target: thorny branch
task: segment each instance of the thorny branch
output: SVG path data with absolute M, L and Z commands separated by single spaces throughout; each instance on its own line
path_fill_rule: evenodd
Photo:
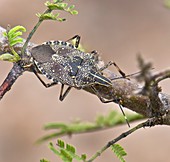
M 149 65 L 144 63 L 142 59 L 139 59 L 141 73 L 137 80 L 130 80 L 125 78 L 119 79 L 115 79 L 115 74 L 108 70 L 104 70 L 105 74 L 108 78 L 112 79 L 112 87 L 107 87 L 100 85 L 95 85 L 95 88 L 102 97 L 109 100 L 113 99 L 114 100 L 121 100 L 123 106 L 131 110 L 141 114 L 149 118 L 153 117 L 158 118 L 162 122 L 158 124 L 170 125 L 170 96 L 166 94 L 159 92 L 162 90 L 158 86 L 159 82 L 165 79 L 170 77 L 170 70 L 163 71 L 156 74 L 151 74 L 151 70 Z M 31 71 L 30 67 L 24 68 L 23 65 L 29 65 L 31 56 L 30 53 L 30 49 L 35 45 L 30 42 L 25 51 L 24 55 L 20 56 L 22 57 L 20 62 L 14 64 L 13 68 L 12 68 L 7 77 L 0 87 L 0 100 L 4 96 L 7 91 L 9 91 L 19 76 L 21 76 L 24 71 Z M 0 54 L 5 52 L 9 52 L 9 49 L 6 40 L 3 38 L 2 33 L 5 30 L 0 26 Z M 19 53 L 21 53 L 21 45 L 14 48 Z M 142 79 L 145 84 L 142 88 L 138 81 Z M 88 87 L 83 90 L 89 91 L 87 92 L 93 93 Z M 103 61 L 99 61 L 99 65 L 103 63 Z

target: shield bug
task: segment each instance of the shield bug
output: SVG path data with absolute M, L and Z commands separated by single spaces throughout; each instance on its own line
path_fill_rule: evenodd
M 31 52 L 33 59 L 34 65 L 36 66 L 33 66 L 33 70 L 36 75 L 46 88 L 56 84 L 61 83 L 62 85 L 60 95 L 60 100 L 63 100 L 66 96 L 72 87 L 79 89 L 81 89 L 88 86 L 89 87 L 93 86 L 95 84 L 99 84 L 105 86 L 110 86 L 112 85 L 111 80 L 103 76 L 102 72 L 106 67 L 99 68 L 97 64 L 97 61 L 98 57 L 96 52 L 94 51 L 87 53 L 81 51 L 77 49 L 79 44 L 80 39 L 81 38 L 77 35 L 67 41 L 49 41 L 37 46 L 32 48 Z M 49 79 L 53 82 L 50 84 L 46 84 L 40 77 L 38 73 L 39 72 L 44 75 Z M 73 39 L 77 39 L 76 40 L 75 46 L 68 42 Z M 63 93 L 64 85 L 68 86 L 67 90 Z M 93 90 L 94 92 L 94 87 Z

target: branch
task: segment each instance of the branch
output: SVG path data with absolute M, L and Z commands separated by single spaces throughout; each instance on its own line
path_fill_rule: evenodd
M 7 92 L 11 89 L 12 86 L 18 78 L 18 77 L 22 75 L 25 70 L 22 66 L 21 63 L 21 61 L 20 61 L 16 63 L 13 63 L 13 66 L 6 78 L 0 87 L 0 101 L 6 93 Z M 7 41 L 3 36 L 3 32 L 6 31 L 4 28 L 0 27 L 0 55 L 1 55 L 7 52 L 10 53 L 10 51 L 11 51 Z M 19 45 L 15 46 L 15 49 L 17 53 L 21 53 L 21 52 L 22 47 L 20 43 Z M 21 59 L 26 60 L 23 62 L 29 62 L 30 56 L 26 55 Z M 30 47 L 31 47 L 34 45 L 30 43 L 29 44 L 27 48 L 27 52 L 29 55 Z M 27 69 L 28 71 L 30 70 L 28 69 Z
M 120 100 L 124 107 L 143 115 L 148 118 L 153 117 L 161 117 L 162 124 L 169 125 L 170 125 L 170 96 L 166 94 L 159 92 L 159 90 L 157 86 L 159 82 L 160 81 L 169 77 L 170 71 L 170 70 L 167 70 L 163 72 L 158 73 L 154 75 L 148 76 L 150 77 L 149 84 L 149 90 L 147 90 L 148 93 L 146 94 L 138 93 L 142 90 L 141 85 L 137 80 L 131 80 L 124 78 L 120 79 L 116 79 L 117 76 L 112 72 L 108 70 L 103 71 L 107 77 L 112 79 L 112 86 L 108 87 L 100 85 L 94 85 L 99 94 L 104 98 L 110 100 Z M 21 74 L 25 71 L 31 71 L 31 69 L 27 68 L 23 68 L 23 64 L 25 65 L 29 65 L 30 63 L 31 54 L 30 53 L 30 49 L 35 45 L 30 43 L 29 46 L 27 46 L 25 55 L 21 55 L 21 62 L 17 63 L 15 63 L 13 67 L 4 82 L 1 86 L 0 88 L 1 92 L 1 94 L 0 98 L 2 98 Z M 0 28 L 0 54 L 1 54 L 8 51 L 9 53 L 7 43 L 4 39 L 1 33 L 5 30 L 2 28 Z M 21 48 L 22 47 L 18 46 L 14 49 L 19 53 L 21 53 Z M 93 93 L 87 86 L 84 90 L 89 91 L 87 92 Z M 102 62 L 104 61 L 99 61 L 99 66 L 104 63 Z M 154 85 L 151 85 L 152 81 L 154 81 Z M 147 89 L 148 87 L 143 87 Z M 146 82 L 146 78 L 144 81 Z
M 109 114 L 104 115 L 100 115 L 96 117 L 95 121 L 91 122 L 79 121 L 73 121 L 70 123 L 63 123 L 55 122 L 46 124 L 44 127 L 45 130 L 49 130 L 49 131 L 53 130 L 53 133 L 49 133 L 49 134 L 42 137 L 37 141 L 37 143 L 41 143 L 45 141 L 50 140 L 54 138 L 58 138 L 62 136 L 71 136 L 75 134 L 87 133 L 99 131 L 108 129 L 125 123 L 124 116 L 123 118 L 122 114 L 114 110 L 113 110 L 108 113 Z M 142 119 L 144 117 L 138 114 L 126 114 L 129 122 L 131 122 Z
M 86 162 L 91 162 L 95 160 L 98 157 L 105 151 L 114 144 L 119 141 L 131 134 L 136 131 L 140 129 L 141 128 L 150 127 L 152 126 L 161 124 L 159 119 L 157 118 L 151 118 L 144 122 L 139 124 L 136 126 L 123 133 L 116 138 L 110 141 L 98 151 Z
M 0 87 L 0 100 L 1 100 L 3 96 L 4 96 L 6 92 L 10 90 L 12 86 L 20 75 L 23 75 L 21 74 L 25 71 L 23 69 L 19 64 L 15 63 L 14 64 L 11 70 L 6 78 Z

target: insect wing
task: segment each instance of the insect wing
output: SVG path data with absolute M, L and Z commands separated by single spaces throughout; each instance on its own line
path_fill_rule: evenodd
M 36 61 L 36 62 L 40 63 L 44 63 L 49 61 L 51 58 L 54 53 L 55 55 L 55 51 L 48 45 L 38 45 L 40 46 L 33 47 L 31 51 L 32 56 Z
M 72 81 L 69 79 L 67 74 L 69 70 L 67 64 L 67 60 L 63 59 L 64 58 L 56 54 L 56 52 L 49 46 L 51 45 L 41 45 L 34 47 L 31 52 L 35 63 L 39 71 L 49 79 L 55 82 L 59 81 L 60 83 L 65 84 L 72 85 Z

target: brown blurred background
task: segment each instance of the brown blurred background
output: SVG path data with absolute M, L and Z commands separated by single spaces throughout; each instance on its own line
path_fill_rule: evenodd
M 66 40 L 76 34 L 81 35 L 81 43 L 90 51 L 95 49 L 101 53 L 103 59 L 107 62 L 113 59 L 127 74 L 132 73 L 138 70 L 136 58 L 137 53 L 141 53 L 145 60 L 153 62 L 156 71 L 167 69 L 169 66 L 170 42 L 170 10 L 166 9 L 163 4 L 163 0 L 111 0 L 102 1 L 96 0 L 76 1 L 71 1 L 79 11 L 79 15 L 75 16 L 64 14 L 68 21 L 63 23 L 55 22 L 47 22 L 43 23 L 32 39 L 32 42 L 39 43 L 53 39 Z M 45 89 L 34 75 L 29 73 L 24 73 L 17 81 L 12 88 L 5 96 L 0 103 L 0 162 L 37 162 L 42 158 L 46 158 L 53 162 L 60 161 L 47 147 L 48 142 L 41 145 L 34 144 L 37 139 L 46 133 L 41 127 L 46 123 L 56 121 L 68 122 L 74 119 L 79 119 L 92 122 L 97 114 L 105 114 L 111 109 L 118 109 L 116 104 L 102 104 L 98 98 L 83 91 L 73 90 L 62 103 L 58 100 L 60 87 L 58 86 L 49 89 Z M 169 127 L 163 126 L 158 127 L 142 129 L 123 140 L 120 143 L 128 153 L 126 160 L 129 162 L 151 162 L 170 161 L 169 153 L 170 147 L 169 136 L 170 132 Z M 43 3 L 46 1 L 38 0 L 7 0 L 0 0 L 0 25 L 6 27 L 8 23 L 12 26 L 18 25 L 22 25 L 26 27 L 28 32 L 30 31 L 37 20 L 35 13 L 42 13 L 45 9 Z M 63 139 L 77 147 L 79 153 L 87 153 L 89 157 L 110 140 L 114 138 L 127 129 L 127 125 L 114 128 L 109 130 L 93 133 L 76 135 L 71 138 L 65 137 Z M 12 66 L 12 64 L 5 62 L 0 62 L 0 82 L 2 83 Z M 108 161 L 106 162 L 118 161 L 111 151 L 108 150 L 99 158 L 95 161 L 99 162 Z M 169 81 L 162 82 L 163 91 L 170 94 Z M 135 126 L 137 122 L 130 125 Z

